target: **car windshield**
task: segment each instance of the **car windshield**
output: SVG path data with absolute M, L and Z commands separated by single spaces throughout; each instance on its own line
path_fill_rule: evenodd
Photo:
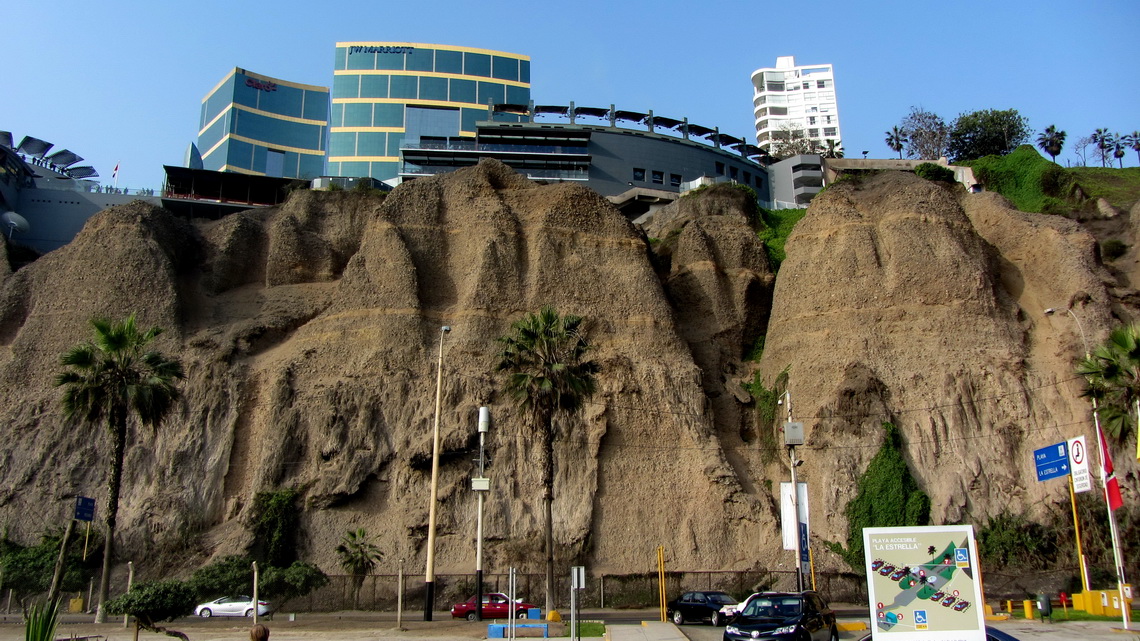
M 741 614 L 746 617 L 762 618 L 771 617 L 788 617 L 800 614 L 802 609 L 802 599 L 798 597 L 781 597 L 777 598 L 767 598 L 753 599 Z
M 724 605 L 729 605 L 737 603 L 735 599 L 728 595 L 723 593 L 711 593 L 707 595 L 711 602 Z

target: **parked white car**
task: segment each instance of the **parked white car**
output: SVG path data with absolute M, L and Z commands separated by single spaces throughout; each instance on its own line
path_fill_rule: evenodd
M 207 618 L 215 616 L 238 616 L 253 617 L 253 601 L 248 595 L 224 597 L 196 606 L 195 615 Z M 270 613 L 270 603 L 259 600 L 257 606 L 257 615 L 262 616 Z

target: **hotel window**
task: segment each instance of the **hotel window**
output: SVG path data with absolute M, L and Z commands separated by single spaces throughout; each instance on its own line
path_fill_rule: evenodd
M 655 184 L 663 184 L 664 180 L 664 172 L 655 170 L 652 173 L 652 182 Z
M 784 91 L 784 82 L 767 82 L 766 85 L 766 91 Z
M 818 138 L 819 136 L 818 129 L 808 129 L 807 134 L 808 137 L 813 138 Z
M 730 178 L 735 182 L 738 178 L 738 169 L 735 167 L 731 167 L 729 168 L 730 174 Z
M 813 116 L 809 116 L 808 119 L 808 124 L 811 125 L 816 125 L 817 123 L 817 118 Z
M 806 81 L 802 83 L 802 88 L 805 89 L 805 90 L 810 88 L 810 82 Z
M 644 182 L 645 180 L 645 169 L 641 168 L 633 168 L 633 181 Z
M 670 174 L 670 185 L 673 187 L 680 187 L 682 180 L 682 176 L 677 174 Z
M 818 80 L 817 83 L 817 88 L 826 88 L 828 85 L 826 80 Z
M 824 128 L 824 137 L 833 137 L 837 135 L 837 128 L 832 127 Z
M 715 173 L 718 175 L 724 175 L 725 171 L 725 167 L 724 163 L 720 162 L 715 162 Z

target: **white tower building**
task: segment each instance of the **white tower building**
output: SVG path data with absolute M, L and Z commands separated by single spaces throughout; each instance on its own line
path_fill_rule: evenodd
M 751 76 L 754 89 L 754 107 L 757 145 L 768 150 L 773 141 L 781 137 L 807 138 L 817 143 L 821 149 L 827 150 L 827 140 L 833 140 L 838 148 L 842 140 L 836 98 L 832 65 L 796 66 L 794 56 L 777 57 L 776 67 L 756 69 Z

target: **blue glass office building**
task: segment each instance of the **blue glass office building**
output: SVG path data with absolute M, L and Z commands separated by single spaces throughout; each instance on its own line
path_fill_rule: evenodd
M 325 174 L 326 137 L 329 109 L 329 89 L 282 80 L 235 68 L 202 101 L 198 143 L 203 169 L 287 178 L 313 179 Z
M 399 42 L 342 42 L 336 44 L 328 156 L 328 174 L 334 176 L 367 176 L 395 183 L 401 171 L 401 149 L 438 146 L 462 139 L 475 140 L 476 122 L 490 120 L 523 121 L 519 116 L 495 114 L 488 106 L 494 104 L 528 105 L 530 98 L 530 60 L 528 56 L 467 47 Z

